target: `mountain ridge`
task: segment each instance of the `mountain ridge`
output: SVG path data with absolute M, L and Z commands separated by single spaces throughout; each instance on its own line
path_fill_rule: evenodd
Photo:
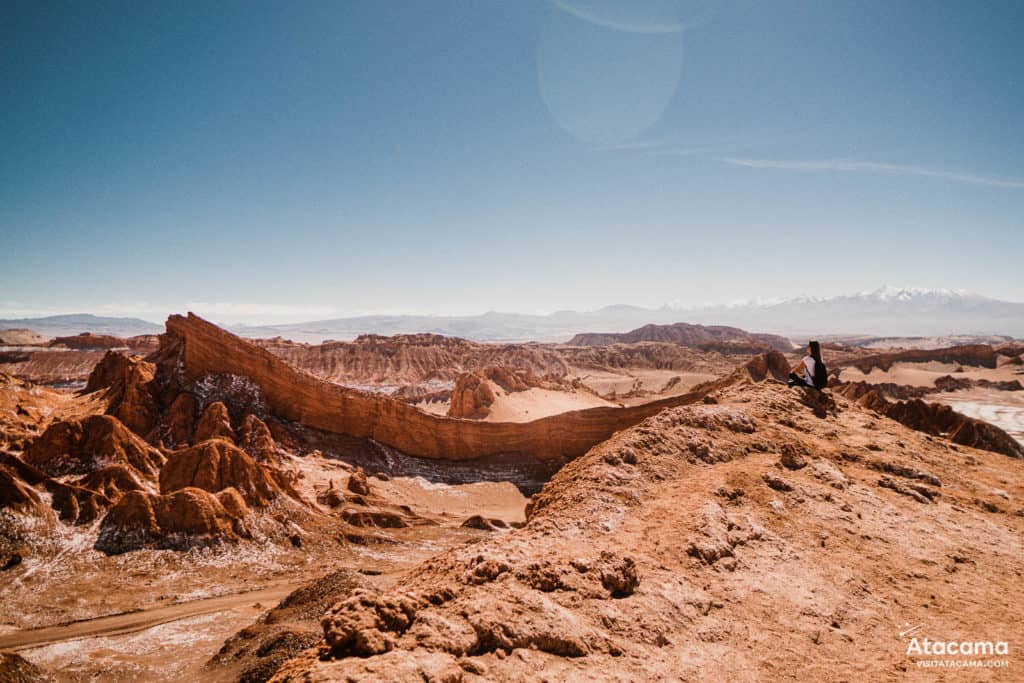
M 997 335 L 1024 338 L 1024 303 L 1001 300 L 962 290 L 883 286 L 878 289 L 828 297 L 804 296 L 782 299 L 761 299 L 703 306 L 663 306 L 652 309 L 628 304 L 614 304 L 590 311 L 561 310 L 546 314 L 513 313 L 490 311 L 476 315 L 366 315 L 269 325 L 225 325 L 226 329 L 248 338 L 268 338 L 282 336 L 298 342 L 320 343 L 326 340 L 351 340 L 362 334 L 384 335 L 430 333 L 488 342 L 565 341 L 580 333 L 624 333 L 646 325 L 669 325 L 679 323 L 730 326 L 789 337 L 855 335 L 886 337 L 921 337 L 947 335 Z M 0 328 L 27 328 L 49 336 L 64 336 L 87 332 L 129 336 L 159 332 L 162 326 L 135 318 L 106 318 L 83 314 L 0 320 Z

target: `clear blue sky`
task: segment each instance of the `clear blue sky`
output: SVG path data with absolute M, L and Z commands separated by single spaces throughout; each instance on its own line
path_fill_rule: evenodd
M 188 306 L 221 321 L 271 322 L 374 312 L 459 313 L 595 308 L 608 304 L 714 303 L 743 298 L 847 293 L 883 284 L 962 288 L 1009 300 L 1024 300 L 1024 2 L 616 2 L 590 0 L 374 2 L 7 2 L 0 35 L 0 316 L 84 311 L 160 317 Z

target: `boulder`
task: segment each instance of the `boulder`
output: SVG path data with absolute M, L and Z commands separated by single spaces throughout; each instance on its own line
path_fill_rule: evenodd
M 357 467 L 350 476 L 347 484 L 348 490 L 358 495 L 364 496 L 369 495 L 370 490 L 366 474 L 362 467 Z

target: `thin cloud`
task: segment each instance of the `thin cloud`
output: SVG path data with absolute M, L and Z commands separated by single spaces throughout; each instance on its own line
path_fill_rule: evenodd
M 629 22 L 602 16 L 579 7 L 566 0 L 553 0 L 553 4 L 563 11 L 575 17 L 602 27 L 625 32 L 645 34 L 664 34 L 681 33 L 688 27 L 682 23 L 643 23 Z
M 1019 179 L 991 177 L 916 166 L 873 162 L 863 162 L 844 160 L 823 160 L 801 161 L 732 158 L 727 157 L 720 160 L 725 163 L 749 168 L 795 170 L 800 171 L 853 172 L 880 173 L 928 177 L 984 186 L 1019 189 L 1024 187 L 1024 180 Z

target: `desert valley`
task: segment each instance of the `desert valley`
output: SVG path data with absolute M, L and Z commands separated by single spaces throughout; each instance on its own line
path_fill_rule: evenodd
M 786 337 L 681 323 L 608 334 L 581 333 L 565 343 L 487 343 L 431 334 L 363 335 L 349 342 L 297 343 L 281 338 L 246 340 L 192 315 L 169 317 L 163 334 L 126 338 L 86 333 L 50 339 L 28 330 L 6 331 L 0 356 L 0 578 L 3 680 L 383 680 L 792 680 L 886 680 L 922 675 L 899 633 L 904 624 L 920 624 L 935 637 L 959 634 L 1008 643 L 1004 665 L 974 671 L 980 679 L 1009 680 L 1024 620 L 1013 600 L 1024 566 L 1023 344 L 1013 341 L 934 348 L 884 348 L 855 339 L 824 344 L 831 385 L 824 393 L 786 386 L 786 376 L 802 352 Z
M 1024 98 L 1024 1 L 686 0 L 62 2 L 3 2 L 0 51 L 0 683 L 727 683 L 1024 682 Z

